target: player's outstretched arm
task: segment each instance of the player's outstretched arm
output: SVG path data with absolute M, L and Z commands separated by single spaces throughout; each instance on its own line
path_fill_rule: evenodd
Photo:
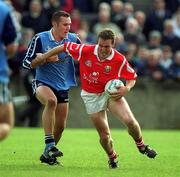
M 52 55 L 53 56 L 59 55 L 58 54 L 63 52 L 64 50 L 64 44 L 61 45 L 56 47 L 55 47 L 52 49 L 43 54 L 42 55 L 41 57 L 48 62 L 50 62 L 49 59 L 51 59 Z
M 42 65 L 48 62 L 55 62 L 59 60 L 58 55 L 56 54 L 63 52 L 64 48 L 64 45 L 59 45 L 61 46 L 58 46 L 50 50 L 43 54 L 42 53 L 38 53 L 37 52 L 36 57 L 33 61 L 32 59 L 31 66 L 31 68 L 35 68 L 40 65 Z

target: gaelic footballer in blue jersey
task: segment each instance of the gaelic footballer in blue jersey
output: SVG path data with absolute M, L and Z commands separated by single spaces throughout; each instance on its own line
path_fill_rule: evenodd
M 15 54 L 17 50 L 18 44 L 16 41 L 17 35 L 16 30 L 16 26 L 14 22 L 15 22 L 16 18 L 12 19 L 10 6 L 8 5 L 4 2 L 0 0 L 0 51 L 0 141 L 6 138 L 8 135 L 10 131 L 13 126 L 14 120 L 14 110 L 11 96 L 10 91 L 8 86 L 9 84 L 9 69 L 7 59 Z
M 44 129 L 45 135 L 45 148 L 43 153 L 40 158 L 41 162 L 44 162 L 50 164 L 56 164 L 57 162 L 56 157 L 62 155 L 60 151 L 55 147 L 59 141 L 62 135 L 64 129 L 66 125 L 67 116 L 69 107 L 68 102 L 69 100 L 68 95 L 69 87 L 76 86 L 75 71 L 74 62 L 71 56 L 67 55 L 67 53 L 62 53 L 57 56 L 62 59 L 55 62 L 48 62 L 42 63 L 36 61 L 36 53 L 44 53 L 51 49 L 64 43 L 70 41 L 77 43 L 80 43 L 80 39 L 78 37 L 75 33 L 70 33 L 71 21 L 70 15 L 63 11 L 58 11 L 53 14 L 52 19 L 52 28 L 48 31 L 42 32 L 35 35 L 31 41 L 27 50 L 27 52 L 23 61 L 23 66 L 28 69 L 35 68 L 36 72 L 35 77 L 32 83 L 33 89 L 35 94 L 37 98 L 42 104 L 44 106 L 44 110 L 42 116 L 42 124 Z

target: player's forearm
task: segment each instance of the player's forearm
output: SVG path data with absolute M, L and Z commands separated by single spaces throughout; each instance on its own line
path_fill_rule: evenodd
M 130 89 L 133 88 L 136 82 L 136 80 L 126 80 L 126 87 L 128 91 L 132 90 Z
M 64 51 L 64 45 L 60 45 L 60 46 L 55 47 L 52 49 L 43 54 L 42 56 L 45 60 L 51 57 L 60 53 Z
M 59 45 L 61 46 L 58 46 L 50 50 L 43 54 L 42 53 L 38 53 L 35 55 L 37 55 L 35 59 L 33 60 L 32 60 L 31 64 L 31 68 L 35 68 L 40 65 L 42 65 L 48 62 L 54 62 L 58 61 L 58 55 L 56 58 L 56 55 L 64 51 L 64 45 Z
M 40 55 L 37 54 L 36 58 L 32 60 L 31 64 L 31 68 L 35 68 L 40 65 L 42 65 L 46 63 L 46 59 L 42 57 L 42 54 Z

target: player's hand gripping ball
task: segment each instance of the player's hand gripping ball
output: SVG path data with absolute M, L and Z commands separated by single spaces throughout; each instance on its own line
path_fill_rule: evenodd
M 124 84 L 121 80 L 117 79 L 113 79 L 113 80 L 108 81 L 105 86 L 105 91 L 111 93 L 118 91 L 117 87 L 124 86 Z
M 118 88 L 122 86 L 124 86 L 124 84 L 121 80 L 117 79 L 113 79 L 113 80 L 108 81 L 105 86 L 105 92 L 111 96 L 111 98 L 115 99 L 115 100 L 120 98 L 123 96 L 118 93 L 114 93 L 117 92 L 118 92 Z

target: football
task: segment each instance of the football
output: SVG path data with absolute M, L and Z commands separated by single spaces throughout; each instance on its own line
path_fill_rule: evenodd
M 112 79 L 114 80 L 110 80 L 106 83 L 105 88 L 105 92 L 111 93 L 117 91 L 116 87 L 119 86 L 124 86 L 124 84 L 121 80 L 117 79 Z

